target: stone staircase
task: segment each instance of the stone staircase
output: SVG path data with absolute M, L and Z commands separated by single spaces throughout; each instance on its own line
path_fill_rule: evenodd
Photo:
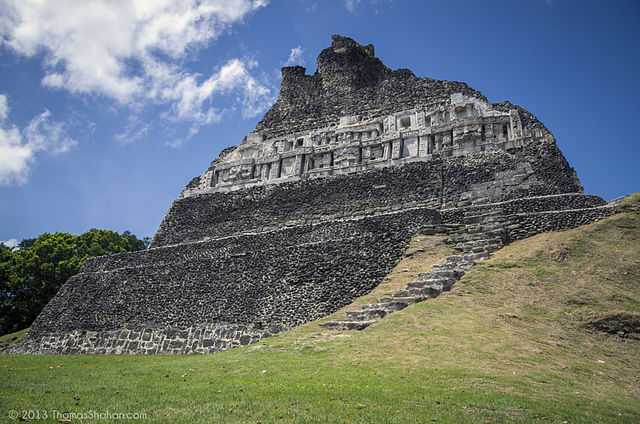
M 362 330 L 379 320 L 392 313 L 403 309 L 412 304 L 421 302 L 438 296 L 442 293 L 448 291 L 476 262 L 488 259 L 491 253 L 499 249 L 509 241 L 507 235 L 507 222 L 500 209 L 494 209 L 481 215 L 464 215 L 464 225 L 450 232 L 447 242 L 453 246 L 457 253 L 449 256 L 442 262 L 433 266 L 430 272 L 420 274 L 417 279 L 409 283 L 402 289 L 395 292 L 390 296 L 382 298 L 374 303 L 362 305 L 358 310 L 346 312 L 346 319 L 331 321 L 321 324 L 324 328 L 339 330 Z

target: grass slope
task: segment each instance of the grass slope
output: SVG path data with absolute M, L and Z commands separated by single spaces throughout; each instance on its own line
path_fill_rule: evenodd
M 321 329 L 316 322 L 245 348 L 204 356 L 0 356 L 0 420 L 8 420 L 9 410 L 100 412 L 143 412 L 153 422 L 243 422 L 258 423 L 287 422 L 394 423 L 398 422 L 479 423 L 523 422 L 556 423 L 640 423 L 640 342 L 620 332 L 620 336 L 589 330 L 587 323 L 610 315 L 637 317 L 640 312 L 640 212 L 631 210 L 600 222 L 569 231 L 543 234 L 509 245 L 468 273 L 448 294 L 395 313 L 362 332 L 337 332 Z M 416 237 L 405 258 L 369 298 L 391 292 L 449 252 L 437 237 Z

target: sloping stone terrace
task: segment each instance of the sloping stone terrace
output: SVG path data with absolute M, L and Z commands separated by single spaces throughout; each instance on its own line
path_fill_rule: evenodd
M 362 330 L 390 314 L 403 309 L 413 304 L 437 297 L 451 288 L 476 262 L 488 259 L 491 254 L 511 241 L 526 238 L 542 232 L 563 230 L 573 228 L 600 220 L 616 212 L 618 208 L 615 204 L 573 209 L 539 211 L 546 206 L 553 206 L 553 199 L 560 205 L 564 199 L 564 207 L 577 203 L 578 196 L 548 196 L 535 199 L 519 199 L 515 201 L 486 205 L 481 208 L 466 208 L 456 211 L 461 214 L 463 223 L 459 229 L 452 230 L 448 240 L 458 252 L 432 267 L 431 271 L 419 275 L 416 280 L 408 283 L 406 287 L 395 292 L 390 296 L 379 299 L 374 303 L 362 305 L 359 309 L 346 312 L 346 319 L 328 321 L 320 325 L 326 328 L 338 330 Z M 523 207 L 529 205 L 535 211 L 512 213 L 515 206 Z M 596 199 L 582 198 L 585 205 Z
M 306 220 L 329 219 L 361 213 L 378 208 L 403 208 L 415 203 L 437 208 L 445 204 L 456 205 L 477 183 L 491 184 L 497 198 L 486 198 L 490 202 L 547 194 L 581 192 L 582 188 L 575 175 L 554 143 L 537 143 L 513 152 L 494 152 L 471 155 L 467 157 L 438 159 L 427 162 L 418 162 L 351 175 L 249 188 L 229 193 L 215 193 L 180 199 L 174 202 L 154 238 L 153 247 L 222 237 L 247 231 L 261 231 L 291 223 L 298 224 Z M 502 173 L 515 172 L 523 162 L 529 163 L 533 174 L 525 187 L 498 176 Z
M 97 258 L 88 263 L 81 274 L 70 280 L 37 320 L 20 352 L 45 353 L 203 353 L 223 350 L 254 342 L 270 335 L 327 315 L 373 289 L 399 260 L 411 236 L 425 230 L 432 231 L 439 218 L 438 212 L 421 207 L 409 210 L 324 223 L 308 224 L 272 232 L 238 236 L 212 241 L 157 248 L 142 252 Z M 587 207 L 602 201 L 592 196 L 570 194 L 517 200 L 459 210 L 467 226 L 451 239 L 464 255 L 451 257 L 439 268 L 395 295 L 359 312 L 349 313 L 346 323 L 338 322 L 336 328 L 362 329 L 384 315 L 445 291 L 474 261 L 484 258 L 493 248 L 496 228 L 483 223 L 488 216 L 501 221 L 499 246 L 504 241 L 527 237 L 539 232 L 570 228 L 610 215 L 616 208 L 608 206 Z M 454 210 L 444 211 L 452 219 L 460 215 Z M 544 210 L 548 208 L 569 208 L 583 205 L 582 209 Z M 458 228 L 437 224 L 437 228 Z
M 411 236 L 423 226 L 439 222 L 439 213 L 429 209 L 417 209 L 403 213 L 367 218 L 355 221 L 327 223 L 283 230 L 281 234 L 245 236 L 219 241 L 181 245 L 95 260 L 89 263 L 83 272 L 68 281 L 35 322 L 29 337 L 80 330 L 103 331 L 107 330 L 173 327 L 186 327 L 211 323 L 246 325 L 291 327 L 325 316 L 373 289 L 398 261 Z

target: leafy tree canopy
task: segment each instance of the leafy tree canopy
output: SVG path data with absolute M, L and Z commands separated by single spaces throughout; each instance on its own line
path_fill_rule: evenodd
M 93 229 L 79 236 L 60 232 L 43 234 L 35 239 L 23 240 L 15 250 L 0 244 L 0 334 L 12 332 L 29 326 L 49 300 L 53 297 L 64 282 L 79 271 L 87 259 L 97 256 L 145 249 L 145 242 L 129 232 L 125 232 L 121 234 L 107 230 Z

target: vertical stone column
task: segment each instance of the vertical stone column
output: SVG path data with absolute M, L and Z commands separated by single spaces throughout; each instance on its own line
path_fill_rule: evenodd
M 514 109 L 509 111 L 510 121 L 511 139 L 519 139 L 523 137 L 522 131 L 522 127 L 521 120 L 519 114 L 517 110 Z
M 425 126 L 425 116 L 424 111 L 418 111 L 416 115 L 416 126 L 419 128 L 424 128 Z
M 204 188 L 211 187 L 212 185 L 212 180 L 213 172 L 212 170 L 208 170 L 202 175 L 200 185 L 199 189 L 200 188 Z
M 495 142 L 495 138 L 494 125 L 490 123 L 487 123 L 483 124 L 485 128 L 485 142 L 491 142 L 491 143 Z
M 397 138 L 399 139 L 392 140 L 391 143 L 391 159 L 399 159 L 401 154 L 401 146 L 402 142 L 401 138 Z
M 423 133 L 418 136 L 418 157 L 424 157 L 431 153 L 429 151 L 428 148 L 430 134 Z
M 270 179 L 275 179 L 276 177 L 277 179 L 280 174 L 281 170 L 280 171 L 281 163 L 281 158 L 279 157 L 277 161 L 272 162 Z
M 305 171 L 302 169 L 303 163 L 303 158 L 304 154 L 297 154 L 295 157 L 295 162 L 294 166 L 293 175 L 300 175 Z
M 443 148 L 445 145 L 448 149 L 449 148 L 453 147 L 453 131 L 448 131 L 443 134 Z
M 263 165 L 262 163 L 260 175 L 261 180 L 267 180 L 270 178 L 271 166 L 272 166 L 271 163 L 264 163 Z
M 387 141 L 382 143 L 383 153 L 383 159 L 386 160 L 390 160 L 391 158 L 391 142 Z

